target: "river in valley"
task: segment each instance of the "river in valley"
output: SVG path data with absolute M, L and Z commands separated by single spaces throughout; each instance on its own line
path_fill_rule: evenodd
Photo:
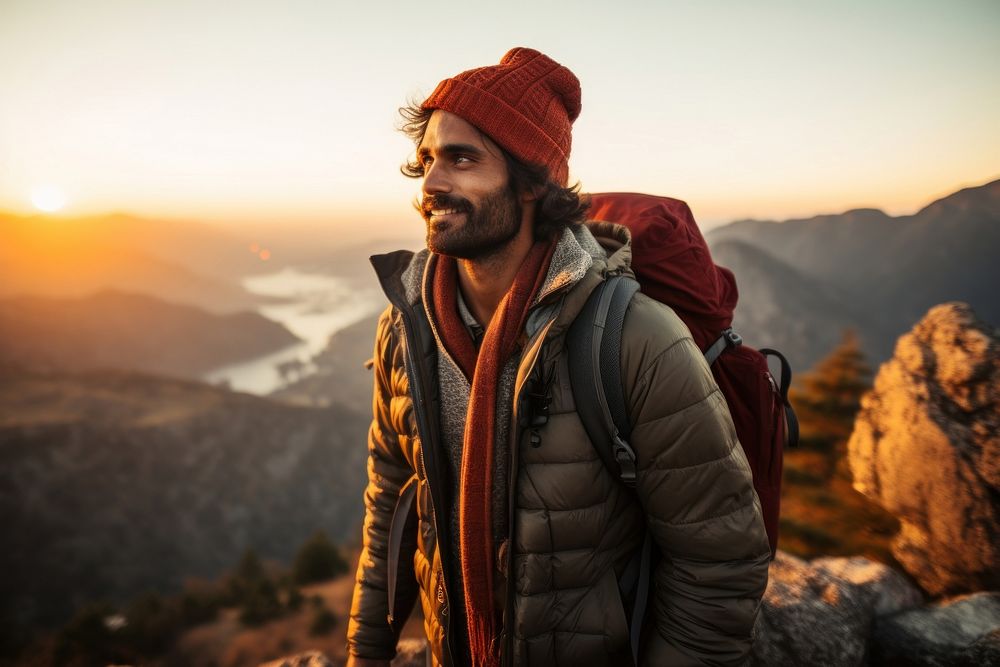
M 226 383 L 234 390 L 264 395 L 278 389 L 284 382 L 278 366 L 297 360 L 308 366 L 312 357 L 325 346 L 330 335 L 383 308 L 385 299 L 376 288 L 360 289 L 340 277 L 327 274 L 311 273 L 287 267 L 278 272 L 245 278 L 242 283 L 247 290 L 255 294 L 284 299 L 282 303 L 259 306 L 256 310 L 263 316 L 282 324 L 303 341 L 262 357 L 218 368 L 205 375 L 203 379 L 214 384 Z

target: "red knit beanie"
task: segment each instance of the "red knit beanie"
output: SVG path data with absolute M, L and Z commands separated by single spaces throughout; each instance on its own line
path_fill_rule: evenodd
M 421 106 L 425 109 L 441 109 L 455 114 L 473 125 L 522 162 L 546 166 L 550 179 L 563 186 L 568 184 L 568 160 L 571 148 L 571 126 L 581 111 L 581 90 L 579 81 L 571 71 L 538 51 L 518 46 L 506 53 L 498 64 L 469 70 L 442 81 Z

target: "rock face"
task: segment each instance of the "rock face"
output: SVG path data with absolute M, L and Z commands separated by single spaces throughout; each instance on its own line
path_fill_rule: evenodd
M 894 357 L 880 368 L 872 392 L 864 398 L 848 448 L 855 488 L 882 505 L 901 521 L 901 531 L 893 545 L 894 556 L 932 596 L 1000 588 L 1000 332 L 976 319 L 970 307 L 956 302 L 934 307 L 910 332 L 899 339 Z
M 1000 665 L 1000 593 L 993 592 L 962 596 L 948 600 L 933 606 L 907 611 L 876 621 L 873 649 L 873 659 L 877 664 L 930 665 Z
M 780 551 L 770 567 L 770 576 L 757 626 L 752 663 L 759 665 L 821 665 L 832 667 L 865 664 L 874 617 L 909 609 L 921 603 L 921 593 L 901 575 L 887 566 L 862 558 L 824 558 L 807 562 Z

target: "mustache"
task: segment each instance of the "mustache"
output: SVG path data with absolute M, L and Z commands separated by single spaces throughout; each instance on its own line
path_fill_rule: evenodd
M 456 196 L 444 194 L 424 196 L 417 207 L 422 216 L 426 219 L 430 217 L 432 210 L 439 209 L 454 209 L 464 213 L 470 213 L 475 209 L 470 201 L 464 198 Z

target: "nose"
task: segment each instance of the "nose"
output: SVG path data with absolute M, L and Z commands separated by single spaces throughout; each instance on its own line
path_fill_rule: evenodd
M 422 185 L 422 190 L 425 195 L 441 194 L 450 192 L 452 188 L 450 181 L 447 176 L 446 169 L 440 168 L 437 161 L 433 161 L 425 168 Z

